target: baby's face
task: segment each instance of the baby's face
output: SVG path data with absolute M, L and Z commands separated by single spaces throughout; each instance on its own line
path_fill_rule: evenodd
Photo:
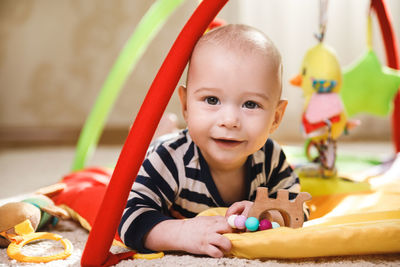
M 283 114 L 286 102 L 282 110 L 280 99 L 280 75 L 275 71 L 269 71 L 270 66 L 265 58 L 255 53 L 233 52 L 222 47 L 211 44 L 203 44 L 192 58 L 188 82 L 186 90 L 182 89 L 186 102 L 183 106 L 184 115 L 191 137 L 199 147 L 203 155 L 211 167 L 216 166 L 230 168 L 241 166 L 250 154 L 254 153 L 263 146 L 271 132 L 277 127 L 275 123 L 278 109 Z

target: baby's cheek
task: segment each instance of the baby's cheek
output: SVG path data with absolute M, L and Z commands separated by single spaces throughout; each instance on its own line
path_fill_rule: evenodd
M 269 136 L 269 131 L 258 126 L 254 126 L 256 127 L 253 127 L 253 140 L 254 148 L 257 150 L 264 146 L 265 143 Z

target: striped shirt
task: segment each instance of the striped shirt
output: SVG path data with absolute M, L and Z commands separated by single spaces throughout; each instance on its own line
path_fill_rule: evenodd
M 227 207 L 232 203 L 225 203 L 221 197 L 213 180 L 208 166 L 199 149 L 192 140 L 186 128 L 172 137 L 150 146 L 149 150 L 131 190 L 118 231 L 122 240 L 126 245 L 142 253 L 151 252 L 143 247 L 143 237 L 157 224 L 165 220 L 176 218 L 190 218 L 207 209 L 214 207 Z M 269 138 L 262 148 L 248 157 L 245 164 L 246 172 L 246 200 L 254 201 L 257 187 L 268 187 L 270 197 L 276 197 L 277 189 L 286 189 L 290 191 L 289 198 L 294 199 L 300 190 L 299 179 L 287 162 L 286 157 L 281 148 L 275 141 Z

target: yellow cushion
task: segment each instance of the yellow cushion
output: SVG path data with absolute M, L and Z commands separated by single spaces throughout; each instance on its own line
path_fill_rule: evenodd
M 234 233 L 224 234 L 232 241 L 232 251 L 226 256 L 233 256 L 250 259 L 275 258 L 301 258 L 327 256 L 375 254 L 400 252 L 400 189 L 394 185 L 378 188 L 372 188 L 376 190 L 368 193 L 329 195 L 315 197 L 309 204 L 313 215 L 313 210 L 318 212 L 322 217 L 305 222 L 302 228 L 295 229 L 284 227 L 256 232 Z M 198 216 L 204 216 L 225 215 L 226 208 L 216 208 L 207 210 Z

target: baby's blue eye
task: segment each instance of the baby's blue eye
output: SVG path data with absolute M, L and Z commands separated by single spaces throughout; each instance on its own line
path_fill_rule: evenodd
M 205 99 L 206 103 L 211 105 L 215 105 L 219 104 L 219 99 L 217 97 L 209 96 L 211 97 L 206 97 Z
M 256 103 L 252 101 L 246 101 L 243 105 L 243 107 L 250 109 L 254 109 L 259 108 L 259 105 Z

